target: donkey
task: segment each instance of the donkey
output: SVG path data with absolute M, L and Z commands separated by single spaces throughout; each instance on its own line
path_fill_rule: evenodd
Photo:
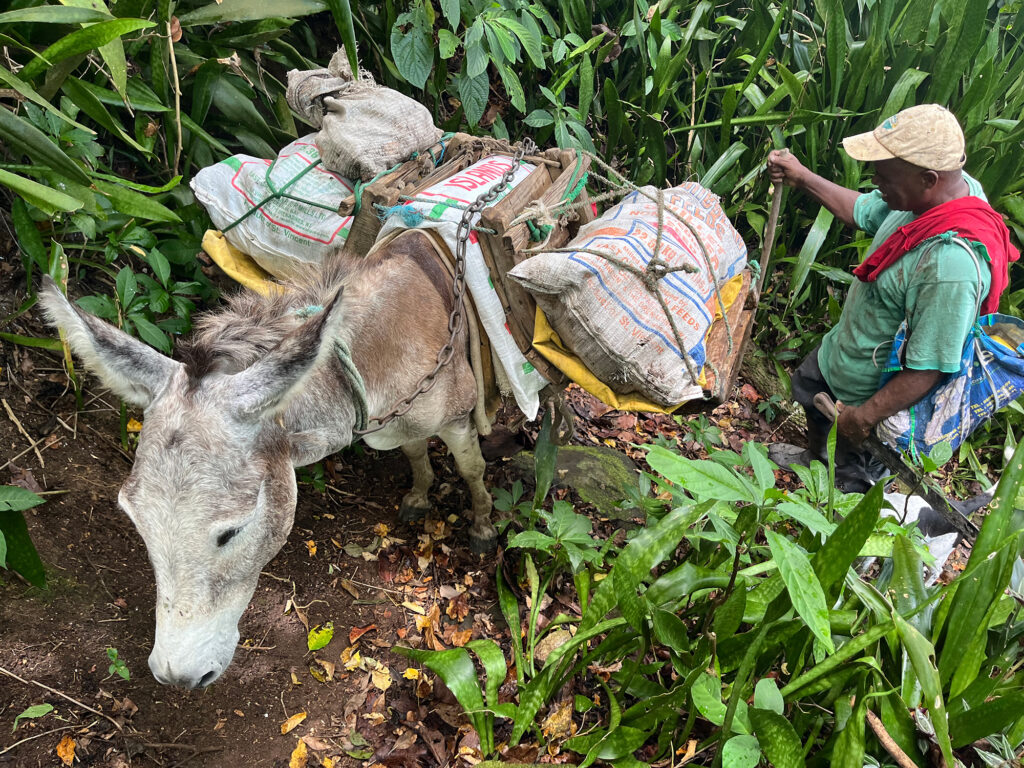
M 118 503 L 142 535 L 154 570 L 157 590 L 155 642 L 148 663 L 157 682 L 188 688 L 206 687 L 230 665 L 239 638 L 238 623 L 254 592 L 260 571 L 278 553 L 292 528 L 297 496 L 294 467 L 310 464 L 353 443 L 356 414 L 352 384 L 336 354 L 336 340 L 347 344 L 364 381 L 369 415 L 380 415 L 415 389 L 422 376 L 434 369 L 439 349 L 449 340 L 448 319 L 454 300 L 452 286 L 426 235 L 412 230 L 363 259 L 338 253 L 304 282 L 270 299 L 248 291 L 236 295 L 224 309 L 198 317 L 195 335 L 178 345 L 179 360 L 173 360 L 69 303 L 48 278 L 40 297 L 49 322 L 63 330 L 74 353 L 120 398 L 145 410 L 134 467 L 119 492 Z M 364 439 L 373 449 L 401 448 L 411 462 L 414 486 L 402 499 L 400 517 L 413 520 L 430 510 L 427 493 L 434 479 L 427 451 L 427 438 L 437 434 L 448 446 L 472 497 L 470 543 L 478 553 L 492 549 L 498 535 L 490 519 L 492 501 L 483 479 L 485 465 L 471 413 L 477 399 L 477 383 L 470 366 L 463 332 L 451 362 L 441 369 L 432 388 L 414 400 L 410 411 Z

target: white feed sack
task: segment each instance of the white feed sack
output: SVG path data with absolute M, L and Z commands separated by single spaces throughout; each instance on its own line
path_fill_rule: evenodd
M 206 208 L 215 226 L 222 231 L 230 244 L 250 256 L 266 271 L 279 278 L 293 278 L 303 273 L 310 264 L 318 264 L 344 244 L 352 222 L 352 216 L 340 216 L 337 212 L 342 201 L 353 192 L 352 182 L 322 167 L 314 134 L 299 139 L 284 147 L 274 161 L 242 155 L 236 155 L 200 171 L 192 180 L 191 186 L 197 198 Z M 272 192 L 284 190 L 287 196 L 274 198 Z
M 670 324 L 656 296 L 649 292 L 640 278 L 585 250 L 609 253 L 617 259 L 643 270 L 652 258 L 658 231 L 658 204 L 635 191 L 601 217 L 583 227 L 567 248 L 581 249 L 570 253 L 541 253 L 522 262 L 508 273 L 533 295 L 562 340 L 598 378 L 620 394 L 637 393 L 667 408 L 692 398 L 698 392 L 681 355 Z M 699 372 L 705 364 L 705 338 L 718 306 L 715 289 L 739 273 L 746 264 L 746 246 L 726 216 L 716 195 L 693 182 L 664 191 L 664 204 L 694 228 L 709 256 L 706 260 L 693 232 L 666 210 L 660 256 L 672 267 L 690 263 L 698 271 L 672 273 L 657 284 L 674 318 L 686 350 Z M 658 190 L 646 186 L 643 191 L 656 197 Z
M 383 227 L 380 237 L 397 228 L 430 228 L 438 230 L 454 255 L 457 247 L 457 229 L 464 210 L 482 194 L 496 186 L 505 173 L 513 167 L 513 158 L 502 155 L 495 155 L 481 160 L 471 166 L 417 194 L 416 198 L 400 208 L 392 210 Z M 472 295 L 478 316 L 519 407 L 529 419 L 535 418 L 539 408 L 539 393 L 548 383 L 521 352 L 509 330 L 501 301 L 495 290 L 475 232 L 471 232 L 466 249 L 466 283 Z M 528 176 L 536 167 L 522 160 L 507 190 L 490 203 L 488 207 L 495 205 Z M 470 221 L 475 227 L 481 217 L 478 212 Z

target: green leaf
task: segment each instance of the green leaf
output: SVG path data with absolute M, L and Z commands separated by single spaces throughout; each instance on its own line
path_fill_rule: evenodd
M 30 80 L 58 62 L 76 55 L 90 52 L 126 34 L 155 26 L 154 22 L 141 19 L 115 19 L 95 23 L 66 35 L 45 50 L 23 68 L 19 74 L 24 80 Z
M 30 583 L 40 588 L 45 587 L 45 572 L 41 561 L 28 533 L 26 522 L 21 511 L 0 508 L 0 537 L 5 540 L 7 549 L 6 556 L 6 567 L 18 573 Z M 0 500 L 5 496 L 4 489 L 9 487 L 0 487 Z
M 716 726 L 720 726 L 724 723 L 726 714 L 726 706 L 721 697 L 721 683 L 717 677 L 709 674 L 702 674 L 694 682 L 691 689 L 691 695 L 694 705 L 703 717 Z
M 772 678 L 762 678 L 756 683 L 754 694 L 754 707 L 758 709 L 771 711 L 779 715 L 784 715 L 785 709 L 784 699 L 779 691 L 776 681 Z M 755 733 L 757 727 L 755 721 Z M 751 715 L 753 719 L 753 713 Z
M 530 548 L 540 550 L 546 552 L 550 552 L 557 543 L 554 538 L 538 531 L 528 531 L 519 532 L 509 540 L 508 548 Z
M 461 15 L 460 0 L 440 0 L 442 14 L 453 30 L 457 30 L 461 19 Z
M 19 198 L 14 199 L 11 209 L 11 217 L 18 243 L 21 249 L 31 262 L 41 271 L 45 270 L 47 262 L 46 250 L 40 233 L 35 223 L 30 216 L 25 202 Z
M 145 220 L 175 223 L 182 222 L 178 215 L 162 204 L 135 191 L 113 183 L 97 180 L 93 183 L 111 202 L 117 212 Z
M 558 446 L 551 440 L 551 414 L 546 411 L 541 424 L 535 447 L 535 486 L 534 507 L 539 508 L 546 497 L 553 481 L 557 460 Z
M 778 503 L 775 508 L 779 512 L 804 526 L 816 534 L 828 536 L 835 530 L 836 525 L 828 520 L 817 508 L 796 497 L 790 497 L 785 501 Z
M 688 459 L 659 446 L 649 446 L 647 460 L 653 470 L 692 493 L 705 498 L 726 501 L 755 501 L 751 489 L 736 473 L 725 467 L 712 461 Z
M 830 654 L 836 650 L 831 637 L 829 618 L 823 589 L 804 551 L 790 540 L 771 531 L 765 531 L 773 558 L 777 562 L 780 572 L 796 611 Z
M 525 112 L 526 108 L 525 94 L 520 79 L 510 65 L 506 64 L 502 64 L 497 67 L 502 80 L 513 106 L 521 112 Z
M 767 760 L 776 768 L 802 768 L 805 764 L 802 744 L 792 724 L 782 715 L 781 710 L 775 712 L 773 707 L 782 705 L 782 699 L 774 685 L 774 681 L 763 679 L 757 684 L 760 689 L 762 683 L 770 683 L 775 695 L 767 694 L 772 698 L 773 709 L 754 707 L 748 711 L 756 735 Z M 774 696 L 778 696 L 777 702 Z
M 516 20 L 505 17 L 496 18 L 494 23 L 504 27 L 513 33 L 517 37 L 536 69 L 544 69 L 545 64 L 542 49 L 542 42 L 539 33 L 532 31 Z
M 729 148 L 717 158 L 710 168 L 703 175 L 699 181 L 700 185 L 710 188 L 714 188 L 717 181 L 729 171 L 740 159 L 747 152 L 748 148 L 743 142 L 735 142 L 729 146 Z
M 0 169 L 0 184 L 12 189 L 28 202 L 51 216 L 60 211 L 70 212 L 83 207 L 83 202 L 64 193 L 12 173 Z
M 524 123 L 531 127 L 544 127 L 553 124 L 554 119 L 549 111 L 545 109 L 535 109 L 525 118 Z
M 254 21 L 275 17 L 288 18 L 300 17 L 327 10 L 327 4 L 322 0 L 276 0 L 272 4 L 261 0 L 222 0 L 221 3 L 210 2 L 197 9 L 179 16 L 179 22 L 183 28 L 200 25 Z
M 359 71 L 354 21 L 349 0 L 326 0 L 327 5 L 330 9 L 344 46 L 351 71 L 357 76 Z
M 950 715 L 949 726 L 952 747 L 956 749 L 968 746 L 979 740 L 1000 733 L 1008 726 L 1019 719 L 1024 711 L 1024 691 L 1017 690 L 1003 696 L 983 702 L 976 707 Z
M 440 55 L 442 59 L 450 59 L 456 51 L 460 42 L 458 37 L 448 30 L 443 28 L 438 31 L 438 46 Z
M 131 314 L 130 318 L 137 330 L 140 338 L 147 343 L 169 355 L 171 351 L 171 344 L 168 337 L 163 331 L 142 315 L 136 314 Z
M 725 743 L 722 749 L 722 768 L 755 768 L 760 761 L 761 751 L 758 738 L 748 735 L 739 735 L 731 738 Z
M 324 625 L 315 627 L 309 630 L 307 636 L 307 648 L 311 651 L 316 651 L 321 649 L 328 645 L 333 638 L 334 630 L 333 622 L 328 621 Z
M 20 150 L 36 163 L 47 166 L 58 173 L 77 183 L 87 186 L 92 182 L 80 165 L 69 157 L 46 135 L 27 120 L 16 115 L 4 108 L 0 112 L 0 135 L 14 148 Z
M 908 654 L 924 694 L 924 705 L 928 710 L 935 733 L 935 737 L 947 765 L 954 765 L 949 733 L 949 725 L 943 698 L 939 672 L 935 663 L 935 650 L 933 645 L 912 625 L 901 616 L 894 613 L 892 617 L 901 640 Z
M 690 646 L 687 628 L 681 619 L 675 614 L 656 607 L 651 609 L 651 616 L 654 633 L 659 642 L 678 653 L 685 653 Z
M 490 90 L 490 83 L 486 70 L 474 77 L 463 75 L 458 78 L 457 84 L 459 95 L 467 120 L 471 126 L 477 126 L 487 106 Z
M 747 458 L 753 471 L 758 488 L 763 492 L 775 487 L 776 480 L 774 470 L 778 468 L 767 456 L 767 450 L 762 444 L 749 441 L 743 447 L 743 456 Z
M 34 705 L 29 707 L 15 717 L 12 732 L 16 731 L 19 721 L 23 719 L 33 719 L 41 717 L 53 711 L 54 708 L 51 704 L 45 703 L 44 704 Z
M 0 512 L 11 511 L 18 512 L 30 509 L 36 506 L 43 504 L 45 500 L 41 497 L 21 487 L 5 485 L 0 487 Z
M 483 716 L 484 702 L 477 679 L 476 670 L 466 648 L 455 648 L 443 651 L 429 651 L 400 647 L 392 649 L 422 664 L 438 675 L 460 704 L 480 737 L 481 745 L 488 742 L 493 744 L 493 724 L 488 734 L 487 724 Z
M 171 269 L 168 261 L 159 250 L 154 248 L 146 255 L 146 260 L 152 268 L 155 276 L 162 286 L 167 287 L 170 276 Z
M 49 5 L 31 8 L 26 8 L 0 13 L 0 25 L 27 23 L 47 23 L 70 24 L 105 21 L 113 18 L 110 13 L 91 8 L 81 8 Z
M 813 562 L 815 572 L 822 588 L 827 592 L 843 581 L 849 568 L 872 532 L 878 519 L 883 498 L 884 487 L 881 483 L 874 485 L 830 536 L 820 550 L 815 554 Z
M 427 21 L 422 5 L 413 10 L 400 15 L 391 30 L 390 44 L 395 63 L 402 77 L 416 88 L 423 88 L 433 66 L 433 55 L 434 45 L 431 25 Z M 403 25 L 409 25 L 405 31 L 401 30 Z
M 835 216 L 823 205 L 819 210 L 799 252 L 788 289 L 791 297 L 795 297 L 799 295 L 812 265 L 817 259 L 818 254 L 830 230 Z
M 858 695 L 855 707 L 835 740 L 830 768 L 863 768 L 865 752 L 865 737 L 866 699 L 863 695 Z
M 715 611 L 712 627 L 720 641 L 734 635 L 740 627 L 746 608 L 747 589 L 741 580 L 725 601 Z

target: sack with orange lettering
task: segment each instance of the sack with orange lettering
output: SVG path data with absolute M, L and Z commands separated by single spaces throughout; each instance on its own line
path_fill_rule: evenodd
M 414 199 L 386 212 L 387 217 L 380 233 L 380 237 L 397 228 L 433 228 L 439 232 L 454 255 L 457 245 L 457 229 L 464 210 L 483 193 L 493 188 L 513 165 L 513 158 L 503 155 L 495 155 L 486 158 L 418 193 Z M 467 269 L 466 282 L 472 296 L 479 320 L 484 329 L 504 377 L 499 376 L 499 382 L 507 386 L 523 413 L 530 419 L 535 418 L 539 408 L 539 393 L 547 384 L 546 380 L 523 355 L 510 332 L 501 302 L 494 288 L 475 232 L 471 231 L 466 250 Z M 508 188 L 488 205 L 494 205 L 526 178 L 535 166 L 521 161 Z M 475 227 L 481 215 L 477 213 L 470 222 Z
M 658 229 L 658 204 L 635 191 L 601 217 L 583 227 L 566 249 L 579 249 L 569 253 L 541 253 L 522 262 L 508 273 L 533 295 L 565 345 L 575 353 L 596 377 L 620 394 L 636 393 L 666 408 L 701 396 L 702 389 L 690 374 L 664 309 L 640 278 L 594 253 L 599 251 L 643 270 L 653 255 Z M 699 373 L 705 364 L 705 338 L 719 307 L 715 288 L 739 273 L 746 264 L 746 247 L 713 193 L 693 182 L 664 191 L 665 216 L 660 256 L 671 267 L 690 264 L 696 271 L 671 273 L 658 282 L 658 289 L 674 320 L 686 352 Z M 656 197 L 658 190 L 645 186 L 643 191 Z M 686 224 L 669 214 L 674 211 Z

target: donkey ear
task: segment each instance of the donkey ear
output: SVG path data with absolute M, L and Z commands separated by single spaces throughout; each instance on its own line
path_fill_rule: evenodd
M 81 310 L 69 302 L 49 276 L 44 276 L 39 298 L 48 322 L 63 331 L 72 350 L 83 362 L 87 368 L 96 374 L 104 385 L 126 402 L 146 408 L 167 384 L 181 364 L 167 357 L 115 327 Z
M 266 356 L 248 368 L 232 376 L 231 388 L 233 401 L 240 417 L 250 419 L 275 414 L 285 409 L 291 397 L 303 387 L 311 373 L 332 356 L 341 318 L 341 287 L 324 308 L 282 339 Z

